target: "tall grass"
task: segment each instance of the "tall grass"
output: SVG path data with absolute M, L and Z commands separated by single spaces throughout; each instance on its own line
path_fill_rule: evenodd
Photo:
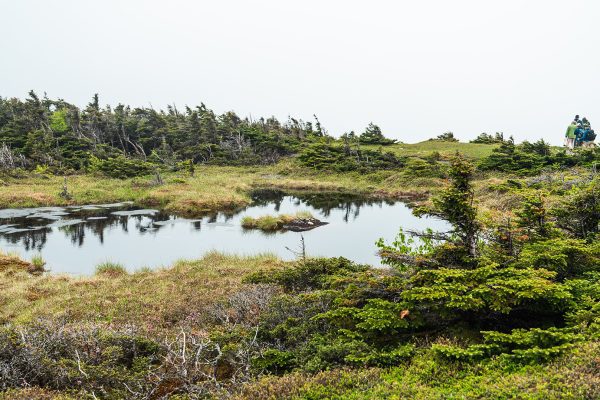
M 31 271 L 33 273 L 43 273 L 45 270 L 44 266 L 45 268 L 46 263 L 41 254 L 37 254 L 31 257 L 31 263 L 33 267 Z

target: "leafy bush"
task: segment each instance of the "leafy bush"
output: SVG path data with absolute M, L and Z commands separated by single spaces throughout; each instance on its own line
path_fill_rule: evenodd
M 583 275 L 588 272 L 592 272 L 600 270 L 600 244 L 596 243 L 588 244 L 584 241 L 579 239 L 561 238 L 557 238 L 548 240 L 526 243 L 523 247 L 517 265 L 523 268 L 527 268 L 531 267 L 541 269 L 557 272 L 556 280 L 562 281 L 565 279 Z
M 548 309 L 554 308 L 557 312 L 571 297 L 568 291 L 560 284 L 553 282 L 556 273 L 541 269 L 504 267 L 494 264 L 490 264 L 471 269 L 446 268 L 422 270 L 411 278 L 410 283 L 411 288 L 403 292 L 401 297 L 425 308 L 430 312 L 435 311 L 439 312 L 441 317 L 452 318 L 461 313 L 465 315 L 471 312 L 483 319 L 497 313 L 507 314 L 516 309 L 529 308 L 535 310 L 533 306 L 537 301 Z
M 308 259 L 304 262 L 298 263 L 292 268 L 266 272 L 259 271 L 246 277 L 243 282 L 252 283 L 265 283 L 281 285 L 287 292 L 300 292 L 308 290 L 320 289 L 326 287 L 328 280 L 331 276 L 342 276 L 349 275 L 355 272 L 361 272 L 368 271 L 370 267 L 366 265 L 360 265 L 342 257 L 337 258 L 328 258 Z
M 447 168 L 441 163 L 437 162 L 436 157 L 434 156 L 426 160 L 415 158 L 410 158 L 408 159 L 404 168 L 403 173 L 407 178 L 445 178 L 447 175 Z
M 520 145 L 515 145 L 514 141 L 511 136 L 509 140 L 502 142 L 500 146 L 494 149 L 490 155 L 480 160 L 478 164 L 478 169 L 485 171 L 498 171 L 515 173 L 519 175 L 534 175 L 546 168 L 561 168 L 577 166 L 589 166 L 600 159 L 600 151 L 598 148 L 594 149 L 584 149 L 578 150 L 573 154 L 568 154 L 563 150 L 553 153 L 548 143 L 543 140 L 540 140 L 534 143 L 525 142 Z

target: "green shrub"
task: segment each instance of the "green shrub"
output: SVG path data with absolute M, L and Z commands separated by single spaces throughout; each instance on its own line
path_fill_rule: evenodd
M 354 150 L 337 145 L 328 144 L 324 142 L 316 142 L 302 149 L 298 157 L 298 159 L 302 165 L 319 170 L 330 170 L 340 172 L 356 171 L 367 172 L 385 169 L 397 169 L 401 168 L 405 165 L 406 159 L 398 157 L 390 152 L 386 152 L 370 150 Z
M 517 265 L 524 269 L 530 267 L 557 272 L 556 280 L 562 281 L 567 278 L 571 278 L 581 276 L 587 272 L 600 271 L 600 245 L 596 242 L 589 245 L 584 241 L 580 239 L 556 238 L 542 241 L 526 243 L 523 247 Z
M 416 158 L 409 158 L 404 168 L 403 173 L 407 178 L 421 178 L 425 177 L 430 178 L 442 178 L 446 177 L 447 172 L 447 168 L 442 164 L 432 159 L 428 160 L 423 160 Z
M 123 179 L 151 174 L 155 168 L 152 164 L 136 159 L 128 158 L 121 156 L 102 160 L 94 156 L 90 156 L 89 172 L 99 172 L 109 177 Z
M 503 133 L 497 131 L 495 135 L 488 134 L 486 133 L 482 133 L 475 139 L 470 141 L 470 143 L 489 144 L 493 144 L 500 143 L 504 142 L 504 137 Z
M 600 179 L 595 179 L 587 185 L 573 187 L 561 200 L 560 204 L 556 205 L 552 210 L 552 214 L 556 217 L 558 226 L 576 237 L 586 239 L 591 239 L 595 234 L 600 233 Z
M 362 134 L 357 138 L 361 144 L 376 145 L 390 145 L 396 143 L 396 140 L 385 138 L 380 129 L 376 124 L 370 123 Z
M 458 139 L 455 138 L 453 132 L 446 132 L 439 135 L 435 138 L 429 139 L 431 141 L 439 141 L 454 142 L 458 142 Z
M 331 276 L 345 276 L 357 272 L 363 272 L 368 270 L 370 266 L 357 264 L 343 257 L 336 258 L 327 258 L 307 259 L 306 261 L 296 263 L 293 267 L 280 270 L 265 272 L 259 271 L 248 276 L 243 281 L 247 283 L 268 283 L 281 285 L 287 292 L 296 292 L 324 288 Z
M 523 329 L 516 329 L 507 334 L 493 331 L 483 331 L 483 343 L 463 348 L 444 345 L 434 345 L 433 350 L 447 358 L 459 360 L 478 360 L 498 355 L 502 355 L 511 359 L 527 363 L 538 363 L 547 361 L 562 354 L 577 342 L 583 340 L 583 335 L 576 333 L 572 328 L 552 328 L 545 329 L 535 328 L 527 330 Z
M 568 154 L 563 150 L 553 152 L 547 143 L 542 140 L 533 143 L 525 142 L 520 145 L 515 145 L 514 141 L 511 136 L 509 140 L 502 142 L 500 146 L 494 149 L 490 155 L 480 160 L 478 164 L 478 169 L 484 171 L 498 171 L 514 173 L 521 175 L 534 175 L 539 173 L 546 168 L 563 168 L 577 166 L 590 166 L 600 159 L 600 149 L 579 149 L 573 154 Z
M 568 325 L 576 327 L 586 334 L 593 340 L 600 340 L 600 272 L 585 273 L 582 277 L 575 279 L 568 280 L 564 283 L 569 289 L 573 297 L 570 310 L 566 313 L 565 317 Z

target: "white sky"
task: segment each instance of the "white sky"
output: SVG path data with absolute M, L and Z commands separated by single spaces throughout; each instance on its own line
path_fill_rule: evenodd
M 586 117 L 600 130 L 600 2 L 592 0 L 495 0 L 344 1 L 234 0 L 193 1 L 189 0 L 0 0 L 0 96 L 25 98 L 30 89 L 85 106 L 97 91 L 103 104 L 153 105 L 156 109 L 174 103 L 180 107 L 203 103 L 220 113 L 232 109 L 242 116 L 275 116 L 284 120 L 289 115 L 307 120 L 315 113 L 331 134 L 337 135 L 350 130 L 361 131 L 371 121 L 379 124 L 386 135 L 407 142 L 421 141 L 449 130 L 462 140 L 471 139 L 481 132 L 513 134 L 517 140 L 544 138 L 556 144 L 561 143 L 566 127 L 576 113 Z

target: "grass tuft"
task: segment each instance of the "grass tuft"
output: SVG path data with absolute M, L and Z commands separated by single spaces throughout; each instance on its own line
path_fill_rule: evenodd
M 124 266 L 118 263 L 108 261 L 98 265 L 96 268 L 96 275 L 102 275 L 106 276 L 115 277 L 128 274 Z
M 45 272 L 44 266 L 45 268 L 46 263 L 41 254 L 37 254 L 37 255 L 32 256 L 31 260 L 32 268 L 30 269 L 30 273 L 34 274 L 38 273 L 42 274 L 41 273 Z

